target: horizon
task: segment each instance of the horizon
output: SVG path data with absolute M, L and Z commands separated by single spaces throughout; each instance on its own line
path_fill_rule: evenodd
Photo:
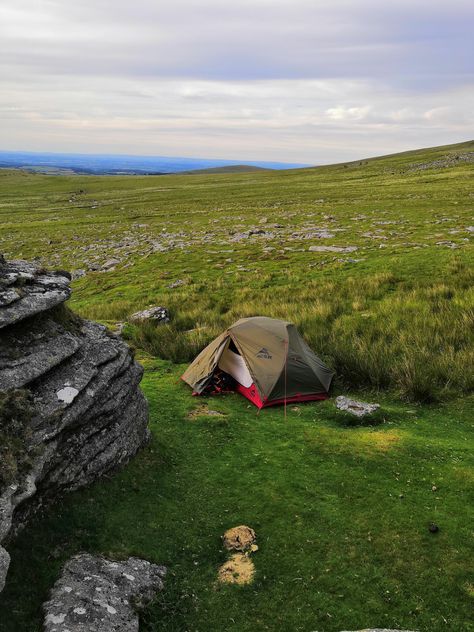
M 214 156 L 213 160 L 232 160 L 236 163 L 273 162 L 324 165 L 419 148 L 458 143 L 474 135 L 474 45 L 471 34 L 474 23 L 474 6 L 465 0 L 434 4 L 424 0 L 400 0 L 395 7 L 382 5 L 374 0 L 322 0 L 316 4 L 307 0 L 245 0 L 237 6 L 223 6 L 215 0 L 178 0 L 171 6 L 158 6 L 151 0 L 139 0 L 131 7 L 123 0 L 84 1 L 79 7 L 46 0 L 5 0 L 0 9 L 0 113 L 3 151 L 108 155 L 190 157 Z
M 322 162 L 318 164 L 260 160 L 256 158 L 245 159 L 240 162 L 235 159 L 230 158 L 226 159 L 206 156 L 161 155 L 155 154 L 140 154 L 77 152 L 63 151 L 59 152 L 45 151 L 15 150 L 7 150 L 0 148 L 0 155 L 28 155 L 41 157 L 52 156 L 99 158 L 167 160 L 179 160 L 199 163 L 202 162 L 216 163 L 216 166 L 256 166 L 266 164 L 280 165 L 280 167 L 266 167 L 269 169 L 296 169 L 313 168 L 341 164 L 363 160 L 371 160 L 396 155 L 400 153 L 406 153 L 465 144 L 473 141 L 473 139 L 466 139 L 460 141 L 443 145 L 437 145 L 420 147 L 416 147 L 400 152 L 393 152 L 389 151 L 383 154 L 360 156 L 354 159 L 348 160 L 342 160 L 334 163 L 326 162 Z M 198 165 L 195 169 L 202 169 Z

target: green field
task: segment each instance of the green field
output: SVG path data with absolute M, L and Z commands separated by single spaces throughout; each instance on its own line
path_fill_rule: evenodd
M 143 630 L 218 632 L 280 631 L 335 632 L 372 626 L 405 628 L 427 632 L 473 630 L 474 574 L 472 570 L 473 481 L 472 454 L 474 359 L 473 330 L 474 283 L 471 237 L 474 231 L 474 141 L 469 143 L 326 167 L 291 171 L 136 177 L 49 176 L 18 171 L 0 171 L 0 250 L 8 258 L 40 258 L 44 265 L 76 271 L 71 308 L 113 328 L 135 311 L 155 304 L 169 307 L 172 318 L 169 326 L 125 326 L 124 334 L 146 366 L 143 388 L 151 404 L 152 443 L 121 473 L 67 498 L 30 524 L 13 545 L 11 574 L 1 601 L 9 617 L 0 619 L 0 630 L 37 630 L 41 619 L 40 608 L 64 560 L 79 549 L 115 556 L 139 555 L 170 567 L 165 591 L 142 615 Z M 178 379 L 187 361 L 228 324 L 250 314 L 282 317 L 296 323 L 314 350 L 338 373 L 333 394 L 346 393 L 382 404 L 382 424 L 355 428 L 335 414 L 333 401 L 291 407 L 285 420 L 282 408 L 258 412 L 237 394 L 205 401 L 222 416 L 187 416 L 199 403 Z M 225 529 L 244 522 L 257 530 L 256 579 L 250 587 L 217 587 L 217 569 L 224 560 L 219 538 Z M 431 521 L 439 525 L 439 534 L 428 532 Z

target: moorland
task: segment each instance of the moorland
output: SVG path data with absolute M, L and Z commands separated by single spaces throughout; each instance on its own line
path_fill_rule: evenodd
M 153 440 L 124 471 L 68 497 L 31 522 L 10 548 L 13 566 L 0 605 L 11 613 L 0 630 L 40 630 L 41 606 L 64 561 L 79 549 L 120 557 L 137 555 L 169 566 L 165 591 L 142 614 L 142 630 L 211 631 L 316 630 L 328 632 L 374 626 L 448 632 L 471 631 L 474 579 L 472 573 L 473 323 L 474 141 L 461 144 L 309 169 L 155 176 L 52 176 L 0 169 L 0 251 L 8 258 L 39 258 L 44 266 L 71 270 L 74 280 L 70 308 L 123 334 L 146 369 L 142 387 L 149 401 Z M 333 400 L 289 408 L 286 419 L 281 408 L 258 411 L 236 394 L 196 400 L 179 378 L 185 366 L 208 342 L 239 317 L 265 315 L 293 321 L 317 354 L 338 373 L 332 395 L 343 393 L 382 404 L 377 424 L 353 425 L 335 411 Z M 216 572 L 224 557 L 219 537 L 228 527 L 247 523 L 257 531 L 256 578 L 249 587 L 217 586 Z M 169 308 L 171 319 L 168 325 L 129 324 L 131 313 L 156 304 Z M 431 522 L 439 526 L 438 533 L 429 532 Z

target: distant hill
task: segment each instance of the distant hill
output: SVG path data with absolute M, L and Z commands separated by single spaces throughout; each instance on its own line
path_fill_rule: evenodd
M 93 154 L 45 153 L 30 152 L 0 151 L 0 168 L 19 168 L 32 172 L 37 172 L 51 174 L 66 174 L 71 172 L 80 174 L 139 175 L 159 175 L 213 169 L 232 168 L 236 167 L 236 160 L 209 159 L 178 157 L 154 156 L 140 156 Z M 288 169 L 309 166 L 297 163 L 289 163 L 258 161 L 249 161 L 245 166 L 247 171 L 254 169 L 270 169 L 275 170 Z
M 411 150 L 384 155 L 366 158 L 345 162 L 311 167 L 310 170 L 359 168 L 367 165 L 378 166 L 385 162 L 391 170 L 414 171 L 424 170 L 432 168 L 445 168 L 468 163 L 474 163 L 474 140 L 469 140 L 461 143 Z
M 260 167 L 251 165 L 227 165 L 229 166 L 206 168 L 208 169 L 199 169 L 182 172 L 180 172 L 184 175 L 203 175 L 210 174 L 208 175 L 217 174 L 246 173 L 254 172 L 267 171 L 270 169 L 264 167 Z

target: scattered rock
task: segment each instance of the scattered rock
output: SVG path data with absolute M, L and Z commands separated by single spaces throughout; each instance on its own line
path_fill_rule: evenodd
M 72 270 L 71 277 L 73 281 L 83 277 L 86 275 L 86 270 L 82 269 L 78 269 L 73 271 Z
M 254 577 L 255 571 L 255 567 L 253 562 L 246 554 L 240 553 L 235 553 L 219 568 L 218 575 L 218 579 L 221 583 L 245 585 L 251 583 Z
M 170 316 L 168 311 L 165 307 L 159 306 L 155 306 L 135 313 L 130 316 L 130 321 L 135 322 L 152 321 L 157 324 L 164 324 L 170 322 Z
M 70 559 L 64 567 L 61 576 L 52 589 L 50 599 L 43 606 L 45 614 L 44 625 L 45 632 L 109 632 L 139 632 L 139 621 L 136 609 L 153 598 L 156 592 L 162 590 L 166 568 L 141 559 L 132 557 L 121 563 L 86 554 L 80 554 Z
M 175 281 L 168 285 L 168 288 L 172 289 L 185 285 L 185 281 L 181 279 L 179 279 Z
M 358 248 L 355 246 L 347 246 L 343 247 L 337 246 L 318 246 L 314 245 L 309 247 L 309 252 L 330 252 L 347 253 L 356 251 Z
M 429 530 L 431 533 L 435 533 L 439 532 L 439 528 L 437 524 L 433 523 L 432 522 L 429 526 Z
M 256 534 L 253 529 L 245 525 L 239 525 L 241 526 L 234 527 L 226 531 L 223 536 L 223 544 L 227 550 L 243 551 L 255 550 L 252 548 L 255 544 L 256 540 Z
M 465 153 L 453 154 L 449 154 L 436 160 L 424 163 L 414 163 L 410 165 L 408 171 L 410 172 L 421 171 L 429 169 L 446 168 L 452 167 L 462 163 L 474 163 L 474 152 L 463 152 Z
M 115 258 L 114 258 L 107 260 L 101 267 L 102 270 L 106 270 L 114 268 L 114 267 L 120 263 L 120 260 Z
M 445 246 L 451 249 L 455 249 L 459 247 L 459 245 L 454 242 L 447 240 L 436 241 L 436 245 L 443 246 Z
M 373 404 L 359 401 L 348 398 L 344 396 L 338 396 L 335 401 L 337 409 L 345 411 L 351 413 L 357 417 L 361 418 L 372 413 L 381 407 L 379 404 Z

